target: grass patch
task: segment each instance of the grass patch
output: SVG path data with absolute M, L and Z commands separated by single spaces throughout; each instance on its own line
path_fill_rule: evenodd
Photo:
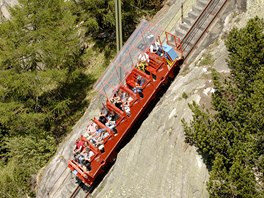
M 203 56 L 198 65 L 199 66 L 210 65 L 214 63 L 215 59 L 214 59 L 212 54 L 209 53 L 207 54 L 204 56 Z
M 238 16 L 239 14 L 240 13 L 236 11 L 232 13 L 231 17 L 234 18 Z
M 182 97 L 183 99 L 187 99 L 188 97 L 189 96 L 185 93 L 187 92 L 183 92 Z
M 186 64 L 180 72 L 180 75 L 185 76 L 189 71 L 188 66 Z

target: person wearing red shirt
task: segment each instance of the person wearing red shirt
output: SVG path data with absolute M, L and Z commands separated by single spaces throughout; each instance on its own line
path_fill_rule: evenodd
M 82 140 L 80 139 L 82 138 L 78 138 L 75 143 L 75 145 L 73 151 L 74 156 L 75 156 L 80 153 L 81 153 L 84 147 L 85 142 Z

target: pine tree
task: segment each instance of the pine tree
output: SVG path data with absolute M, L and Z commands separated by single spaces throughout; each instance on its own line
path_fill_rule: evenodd
M 80 55 L 78 32 L 76 25 L 76 19 L 69 10 L 71 3 L 60 0 L 47 1 L 33 0 L 21 0 L 19 5 L 11 9 L 12 19 L 0 24 L 0 126 L 1 144 L 0 154 L 1 158 L 0 187 L 0 192 L 3 197 L 20 197 L 27 193 L 31 192 L 30 184 L 30 177 L 38 171 L 48 161 L 55 151 L 57 141 L 67 132 L 67 128 L 74 121 L 68 121 L 70 115 L 74 115 L 79 109 L 83 107 L 82 101 L 85 97 L 84 92 L 90 81 L 80 70 Z
M 226 44 L 229 54 L 228 65 L 231 70 L 231 75 L 227 78 L 223 78 L 215 71 L 213 71 L 213 79 L 216 90 L 211 101 L 215 112 L 211 113 L 209 111 L 205 112 L 195 104 L 189 105 L 194 114 L 193 119 L 189 125 L 184 122 L 186 141 L 193 143 L 206 158 L 207 165 L 212 167 L 208 187 L 209 193 L 211 197 L 259 197 L 263 196 L 264 169 L 263 164 L 263 149 L 264 142 L 263 133 L 264 129 L 263 120 L 264 114 L 263 110 L 264 84 L 264 66 L 264 53 L 263 49 L 264 45 L 264 20 L 257 17 L 253 19 L 249 20 L 245 28 L 240 29 L 234 28 L 227 37 Z

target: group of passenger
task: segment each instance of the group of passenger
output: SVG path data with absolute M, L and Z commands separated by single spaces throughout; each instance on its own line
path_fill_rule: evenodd
M 136 68 L 144 72 L 145 72 L 145 68 L 149 65 L 149 56 L 148 54 L 144 52 L 144 53 L 139 54 L 138 57 L 138 61 L 136 65 Z M 154 53 L 162 57 L 163 55 L 163 50 L 160 44 L 158 43 L 160 42 L 155 41 L 154 43 L 150 45 L 150 50 L 149 48 L 150 53 Z
M 75 143 L 75 145 L 73 150 L 74 160 L 86 171 L 92 170 L 90 165 L 91 161 L 91 157 L 94 156 L 94 152 L 90 149 L 88 143 L 83 140 L 80 138 L 78 138 Z
M 90 148 L 90 147 L 89 143 L 93 144 L 97 148 L 102 151 L 104 150 L 104 138 L 105 138 L 110 135 L 109 134 L 106 128 L 100 128 L 96 123 L 92 122 L 87 127 L 85 132 L 81 137 L 76 140 L 75 145 L 73 151 L 73 155 L 75 160 L 85 171 L 90 170 L 90 166 L 91 158 L 94 154 L 94 153 Z M 105 125 L 107 128 L 107 123 L 106 121 Z M 108 118 L 110 119 L 110 114 Z
M 93 122 L 90 124 L 88 126 L 85 134 L 83 134 L 84 139 L 81 137 L 76 140 L 75 145 L 73 150 L 74 160 L 86 171 L 91 171 L 91 158 L 96 154 L 90 149 L 89 142 L 95 146 L 99 148 L 98 149 L 102 151 L 104 148 L 104 138 L 110 135 L 108 134 L 107 127 L 117 135 L 116 126 L 116 120 L 118 119 L 118 115 L 115 112 L 108 110 L 104 105 L 101 110 L 101 114 L 98 119 L 106 128 L 100 128 L 97 124 Z M 129 94 L 120 90 L 117 90 L 109 101 L 113 104 L 119 109 L 125 112 L 127 116 L 131 116 L 130 105 L 133 99 Z M 145 81 L 142 77 L 138 75 L 135 82 L 135 86 L 131 88 L 133 92 L 143 98 L 143 89 L 142 87 Z M 136 66 L 139 69 L 145 72 L 145 68 L 149 63 L 149 55 L 146 53 L 138 55 L 138 62 Z M 159 56 L 163 56 L 162 50 L 158 42 L 156 42 L 150 46 L 150 52 L 158 54 Z
M 114 94 L 112 98 L 111 97 L 110 102 L 114 104 L 115 106 L 126 113 L 126 115 L 130 117 L 131 114 L 130 109 L 130 104 L 133 99 L 133 98 L 128 95 L 129 94 L 120 90 L 117 90 Z

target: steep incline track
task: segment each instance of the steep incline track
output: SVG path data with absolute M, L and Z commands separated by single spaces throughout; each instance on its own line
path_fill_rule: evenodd
M 78 185 L 73 192 L 70 197 L 71 198 L 72 198 L 76 197 L 79 192 L 81 188 L 81 185 Z
M 185 60 L 197 46 L 198 43 L 201 39 L 208 31 L 208 29 L 212 23 L 213 23 L 217 16 L 223 9 L 224 7 L 230 0 L 210 0 L 204 9 L 199 16 L 192 25 L 182 40 L 184 54 Z

